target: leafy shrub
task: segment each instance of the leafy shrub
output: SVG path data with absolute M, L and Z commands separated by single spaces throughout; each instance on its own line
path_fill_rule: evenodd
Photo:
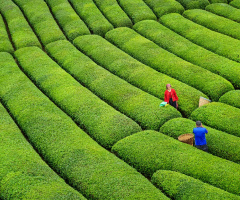
M 6 52 L 13 53 L 14 51 L 13 47 L 9 39 L 8 34 L 6 29 L 5 24 L 3 20 L 1 13 L 0 15 L 0 52 Z
M 236 88 L 240 88 L 240 64 L 234 61 L 230 60 L 226 58 L 213 53 L 195 44 L 183 37 L 159 23 L 155 21 L 151 20 L 144 20 L 146 21 L 139 22 L 133 26 L 134 30 L 141 34 L 143 36 L 149 39 L 158 45 L 170 52 L 196 65 L 200 66 L 229 80 Z
M 189 10 L 184 12 L 183 15 L 185 17 L 196 23 L 197 23 L 212 30 L 229 36 L 238 39 L 240 39 L 240 24 L 224 17 L 222 17 L 207 11 L 198 9 L 194 9 L 196 10 Z
M 227 199 L 230 200 L 239 200 L 240 198 L 240 197 L 227 192 L 218 188 L 214 187 L 199 180 L 183 174 L 177 172 L 166 170 L 158 170 L 153 176 L 151 180 L 156 186 L 164 191 L 167 195 L 176 200 L 189 199 L 207 200 L 205 199 L 223 200 Z
M 72 41 L 77 37 L 81 35 L 86 35 L 91 33 L 85 24 L 75 12 L 68 1 L 66 0 L 46 0 L 46 2 L 51 9 L 53 13 L 53 14 L 69 40 Z
M 111 42 L 129 54 L 143 63 L 149 66 L 158 71 L 168 75 L 197 89 L 201 91 L 215 101 L 228 91 L 234 89 L 232 85 L 228 81 L 217 75 L 212 73 L 207 70 L 200 67 L 192 64 L 180 58 L 158 46 L 158 45 L 149 40 L 137 33 L 133 30 L 128 28 L 118 28 L 111 31 L 106 34 L 106 38 Z
M 240 193 L 240 165 L 230 161 L 211 155 L 192 146 L 178 141 L 170 137 L 155 131 L 149 130 L 134 134 L 123 139 L 116 143 L 112 148 L 112 152 L 125 161 L 136 168 L 140 172 L 149 177 L 153 176 L 153 173 L 160 169 L 176 171 L 187 175 L 205 182 L 229 192 L 239 195 Z
M 239 47 L 240 45 L 240 41 L 238 40 L 222 34 L 211 30 L 195 23 L 187 19 L 180 15 L 175 13 L 170 13 L 172 14 L 165 15 L 160 19 L 161 23 L 177 33 L 188 39 L 194 43 L 220 55 L 228 58 L 238 62 L 240 61 L 240 51 Z
M 230 5 L 238 9 L 240 9 L 240 1 L 238 0 L 234 0 L 230 2 L 229 5 Z
M 125 81 L 112 74 L 108 71 L 94 63 L 91 59 L 83 54 L 79 51 L 70 43 L 66 41 L 58 41 L 47 45 L 46 49 L 49 55 L 54 58 L 58 64 L 62 67 L 83 85 L 88 88 L 103 100 L 118 110 L 134 120 L 143 128 L 153 129 L 158 130 L 160 126 L 168 120 L 177 117 L 181 117 L 181 114 L 177 110 L 170 106 L 165 108 L 160 109 L 159 104 L 163 101 L 131 85 Z M 80 36 L 74 40 L 74 44 L 76 45 L 82 36 Z
M 213 128 L 224 131 L 228 133 L 233 135 L 240 136 L 240 128 L 239 124 L 240 118 L 240 109 L 233 107 L 223 103 L 218 102 L 214 102 L 207 105 L 202 106 L 194 111 L 191 115 L 190 118 L 194 120 L 199 120 L 203 122 L 205 124 Z
M 232 90 L 234 91 L 230 91 L 224 94 L 219 100 L 219 102 L 221 102 L 227 104 L 231 106 L 233 106 L 240 109 L 240 100 L 239 102 L 240 96 L 240 90 Z
M 184 11 L 184 9 L 182 5 L 178 2 L 174 0 L 160 0 L 162 1 L 156 0 L 144 0 L 144 1 L 154 12 L 159 19 L 162 15 L 164 15 L 170 13 L 178 13 L 182 14 Z
M 103 36 L 110 30 L 114 28 L 109 22 L 102 14 L 98 8 L 96 6 L 93 1 L 94 0 L 69 0 L 77 13 L 84 21 L 87 25 L 90 30 L 95 34 L 97 34 Z
M 141 130 L 139 125 L 124 115 L 115 110 L 78 83 L 75 79 L 60 67 L 40 49 L 32 47 L 33 48 L 23 48 L 15 52 L 15 55 L 22 68 L 25 72 L 36 84 L 50 98 L 79 125 L 91 135 L 98 143 L 107 148 L 111 148 L 111 146 L 119 140 L 133 133 L 135 133 Z
M 201 9 L 205 9 L 206 6 L 209 5 L 209 1 L 207 0 L 176 0 L 183 5 L 186 10 L 191 9 L 197 9 L 197 8 Z
M 119 5 L 116 0 L 103 0 L 105 1 L 99 0 L 93 0 L 98 7 L 105 16 L 114 26 L 115 27 L 132 27 L 132 21 L 122 9 Z
M 162 199 L 167 198 L 157 189 L 144 177 L 134 169 L 105 149 L 99 145 L 84 132 L 61 110 L 42 93 L 22 72 L 16 64 L 13 58 L 5 53 L 0 53 L 0 97 L 21 129 L 26 135 L 31 143 L 41 156 L 49 165 L 53 169 L 71 185 L 78 190 L 88 199 L 121 199 Z
M 228 3 L 228 0 L 209 0 L 209 1 L 211 4 L 218 3 Z
M 13 0 L 21 9 L 25 15 L 31 25 L 40 39 L 44 46 L 49 43 L 57 40 L 66 39 L 64 35 L 58 26 L 50 12 L 50 11 L 47 5 L 44 1 L 40 0 L 24 0 L 26 1 L 18 0 Z
M 5 18 L 8 25 L 9 30 L 15 47 L 17 49 L 24 47 L 31 46 L 37 46 L 41 48 L 41 45 L 38 39 L 34 33 L 23 15 L 21 11 L 12 1 L 8 0 L 0 0 L 0 10 L 3 15 Z
M 147 6 L 143 0 L 130 0 L 132 1 L 126 0 L 117 0 L 119 4 L 125 12 L 131 19 L 134 22 L 132 23 L 136 23 L 140 21 L 148 19 L 157 20 L 157 18 L 151 9 Z
M 206 137 L 209 153 L 220 157 L 237 163 L 240 164 L 240 138 L 215 129 L 209 127 L 204 125 L 204 127 L 208 129 L 208 134 L 206 134 Z M 178 118 L 167 121 L 160 129 L 160 132 L 164 134 L 174 138 L 174 139 L 178 139 L 178 136 L 188 133 L 192 133 L 194 128 L 196 127 L 196 123 L 193 121 L 189 119 L 183 118 Z

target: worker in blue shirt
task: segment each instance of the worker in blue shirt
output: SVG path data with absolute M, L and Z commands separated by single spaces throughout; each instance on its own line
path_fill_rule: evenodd
M 208 152 L 208 148 L 205 135 L 206 133 L 207 135 L 208 131 L 207 129 L 203 127 L 201 121 L 196 121 L 196 128 L 193 129 L 193 132 L 195 136 L 195 145 L 197 148 L 206 152 Z

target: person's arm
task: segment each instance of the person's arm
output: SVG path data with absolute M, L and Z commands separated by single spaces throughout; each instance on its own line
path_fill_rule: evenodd
M 168 103 L 169 103 L 167 92 L 166 90 L 164 96 L 164 101 Z
M 178 101 L 178 97 L 175 90 L 174 89 L 174 93 L 176 100 L 177 101 Z

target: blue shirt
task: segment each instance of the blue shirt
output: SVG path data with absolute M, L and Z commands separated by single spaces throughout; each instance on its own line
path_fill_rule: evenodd
M 202 127 L 197 127 L 193 129 L 193 132 L 195 136 L 195 145 L 205 145 L 207 144 L 205 136 L 206 133 L 208 133 L 207 129 Z

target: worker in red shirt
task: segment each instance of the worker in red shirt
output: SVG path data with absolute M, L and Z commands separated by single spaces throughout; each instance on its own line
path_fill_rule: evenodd
M 177 104 L 178 98 L 178 97 L 175 90 L 171 88 L 171 86 L 172 85 L 168 84 L 166 86 L 165 96 L 164 94 L 164 101 L 166 102 L 177 109 L 178 107 L 178 102 Z

